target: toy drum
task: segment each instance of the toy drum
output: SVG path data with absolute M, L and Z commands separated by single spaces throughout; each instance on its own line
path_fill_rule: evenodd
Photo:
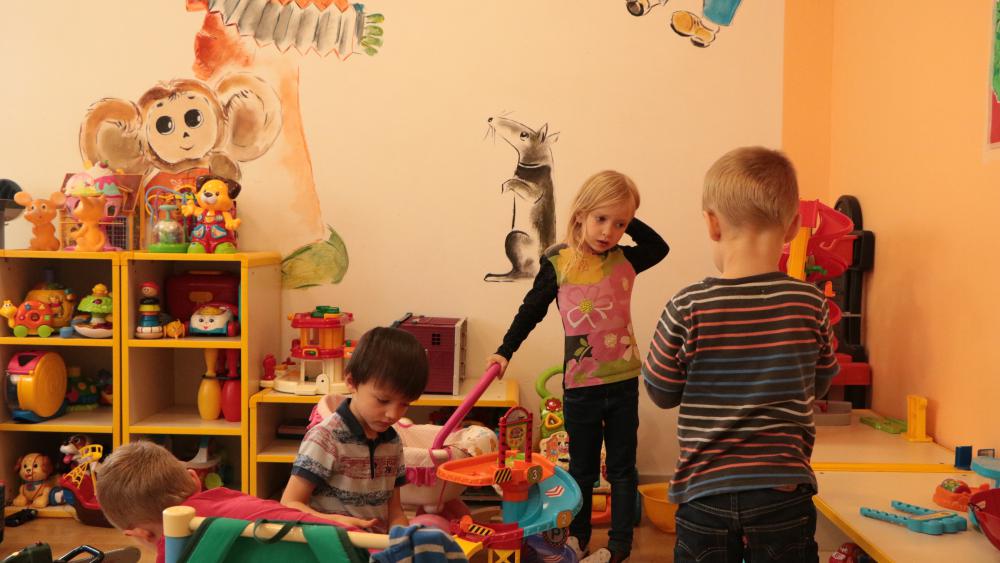
M 6 383 L 6 400 L 15 420 L 32 422 L 36 422 L 58 415 L 64 404 L 67 385 L 67 371 L 64 361 L 58 353 L 43 351 L 25 351 L 15 354 L 9 361 L 5 375 Z

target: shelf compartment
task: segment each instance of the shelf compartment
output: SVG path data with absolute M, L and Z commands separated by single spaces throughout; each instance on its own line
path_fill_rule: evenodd
M 222 418 L 212 421 L 207 421 L 200 418 L 196 406 L 176 405 L 161 411 L 157 412 L 129 425 L 127 434 L 160 434 L 169 435 L 174 434 L 216 436 L 241 436 L 241 422 L 229 422 Z
M 208 349 L 241 349 L 241 341 L 240 337 L 209 337 L 186 337 L 177 339 L 166 337 L 158 339 L 138 339 L 133 337 L 127 338 L 127 346 L 130 348 L 175 348 Z
M 293 463 L 297 455 L 301 442 L 300 440 L 286 439 L 275 439 L 257 453 L 257 462 L 264 463 Z
M 0 422 L 0 431 L 19 432 L 50 432 L 92 434 L 111 434 L 113 430 L 113 407 L 100 407 L 94 410 L 69 412 L 60 417 L 36 423 L 18 423 L 11 420 Z

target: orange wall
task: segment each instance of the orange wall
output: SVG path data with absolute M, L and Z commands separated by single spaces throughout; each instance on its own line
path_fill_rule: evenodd
M 835 2 L 786 2 L 784 145 L 811 184 L 828 186 L 814 194 L 832 202 L 841 194 L 857 195 L 863 207 L 865 228 L 877 233 L 876 266 L 866 282 L 865 338 L 874 372 L 874 409 L 885 415 L 905 416 L 905 395 L 920 394 L 929 398 L 928 430 L 942 444 L 1000 448 L 1000 427 L 993 416 L 1000 411 L 1000 295 L 993 285 L 1000 275 L 996 210 L 1000 207 L 1000 150 L 986 149 L 991 43 L 991 0 L 945 3 L 927 0 L 885 0 L 878 2 L 847 0 Z

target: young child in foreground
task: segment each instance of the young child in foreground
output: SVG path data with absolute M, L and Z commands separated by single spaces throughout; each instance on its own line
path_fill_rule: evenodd
M 820 289 L 780 272 L 777 267 L 783 244 L 792 240 L 799 229 L 797 178 L 791 163 L 783 154 L 757 146 L 735 149 L 719 159 L 706 174 L 703 195 L 703 212 L 719 277 L 709 277 L 680 291 L 668 302 L 659 320 L 642 373 L 651 399 L 662 408 L 680 407 L 678 418 L 679 457 L 669 493 L 670 501 L 680 505 L 676 514 L 677 539 L 674 552 L 675 562 L 726 560 L 817 562 L 815 494 L 818 486 L 809 462 L 814 444 L 813 401 L 826 393 L 839 368 L 833 352 L 828 305 Z
M 409 405 L 423 393 L 429 374 L 427 355 L 423 347 L 412 334 L 398 329 L 378 327 L 362 336 L 345 370 L 345 380 L 352 395 L 338 406 L 337 410 L 306 433 L 292 468 L 292 472 L 281 499 L 282 504 L 316 515 L 338 514 L 360 519 L 359 527 L 383 533 L 395 525 L 407 526 L 408 521 L 401 507 L 399 487 L 405 484 L 405 469 L 402 443 L 392 425 L 404 416 Z

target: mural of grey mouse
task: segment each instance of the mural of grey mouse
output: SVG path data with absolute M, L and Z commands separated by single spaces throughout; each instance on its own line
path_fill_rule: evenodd
M 501 194 L 513 193 L 513 203 L 511 229 L 504 240 L 504 250 L 512 268 L 507 273 L 487 273 L 483 280 L 491 282 L 505 282 L 534 277 L 538 271 L 540 257 L 548 247 L 555 243 L 555 206 L 552 176 L 553 160 L 551 146 L 558 138 L 558 133 L 548 133 L 548 124 L 543 125 L 537 130 L 503 116 L 493 116 L 488 118 L 489 131 L 494 137 L 498 134 L 515 149 L 518 159 L 513 176 L 502 183 Z

